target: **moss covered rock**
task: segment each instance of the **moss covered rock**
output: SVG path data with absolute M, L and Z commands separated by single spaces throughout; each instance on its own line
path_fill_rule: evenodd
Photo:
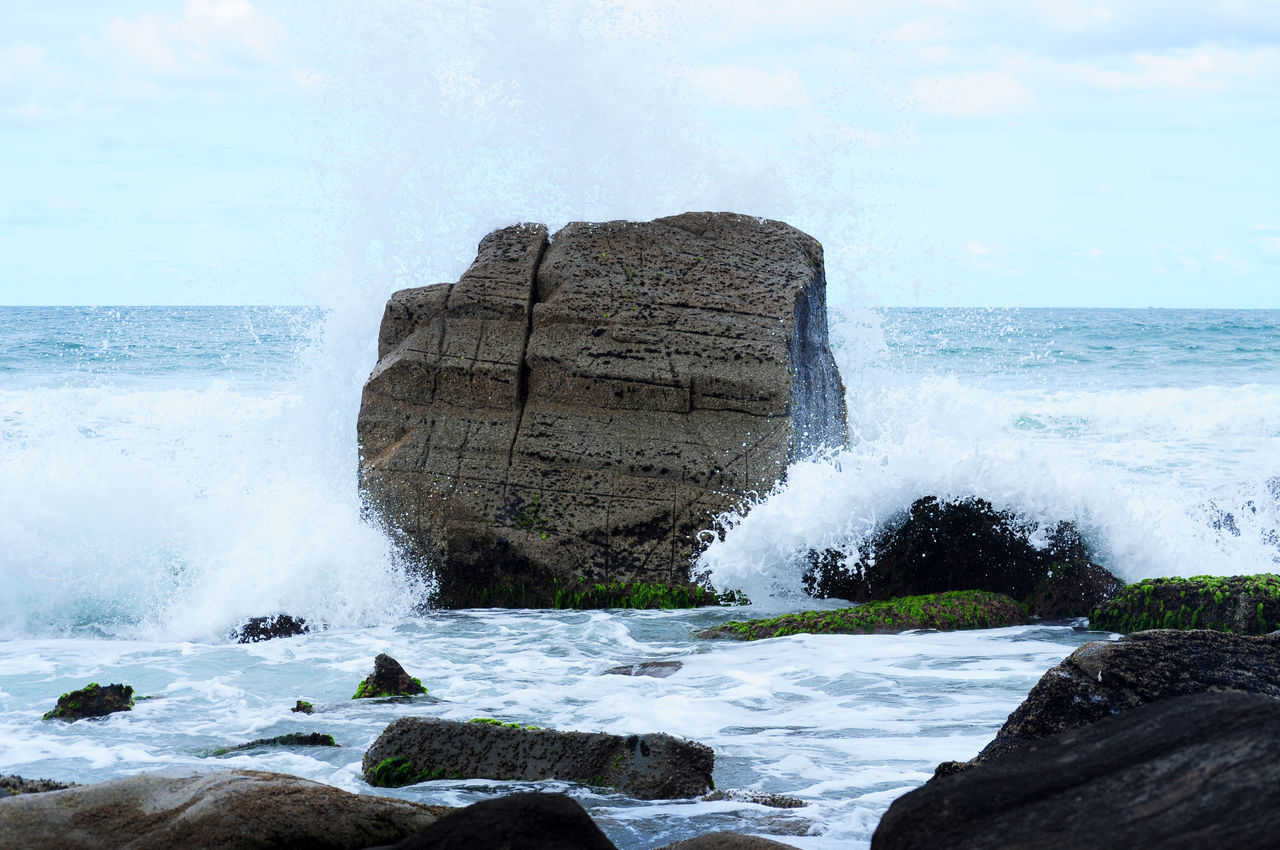
M 91 717 L 105 716 L 112 713 L 131 710 L 134 704 L 132 685 L 112 684 L 101 686 L 97 683 L 90 683 L 85 688 L 62 694 L 59 698 L 56 707 L 44 715 L 43 720 L 58 719 L 70 721 Z
M 383 652 L 375 658 L 374 672 L 359 684 L 351 699 L 384 697 L 407 696 L 427 693 L 419 678 L 409 676 L 399 662 Z
M 905 597 L 886 601 L 874 602 L 852 608 L 791 614 L 769 619 L 727 623 L 699 632 L 698 637 L 750 640 L 804 633 L 821 634 L 885 634 L 917 629 L 952 630 L 994 628 L 1028 623 L 1026 608 L 1006 595 L 984 591 L 954 591 L 945 593 Z
M 1154 629 L 1205 629 L 1249 635 L 1265 634 L 1280 629 L 1280 577 L 1272 573 L 1249 576 L 1205 576 L 1149 579 L 1127 586 L 1115 597 L 1097 607 L 1090 616 L 1091 628 L 1126 633 Z

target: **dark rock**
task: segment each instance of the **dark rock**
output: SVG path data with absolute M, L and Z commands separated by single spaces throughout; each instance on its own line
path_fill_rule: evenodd
M 1264 696 L 1238 693 L 1204 693 L 1165 700 L 1050 737 L 954 775 L 934 779 L 895 801 L 880 822 L 871 842 L 872 850 L 1000 848 L 1161 848 L 1165 850 L 1200 850 L 1205 847 L 1270 848 L 1277 846 L 1273 815 L 1280 810 L 1280 702 Z
M 1038 550 L 1029 539 L 1039 526 L 1005 511 L 996 511 L 990 503 L 977 497 L 947 502 L 931 496 L 916 500 L 904 515 L 890 522 L 859 544 L 859 558 L 851 567 L 840 550 L 811 551 L 804 581 L 806 591 L 819 598 L 839 598 L 859 602 L 957 590 L 976 589 L 1002 593 L 1028 604 L 1032 615 L 1055 618 L 1085 616 L 1124 585 L 1107 570 L 1089 561 L 1089 551 L 1074 523 L 1061 522 L 1049 529 L 1047 547 Z
M 105 716 L 112 713 L 131 710 L 134 704 L 132 686 L 119 684 L 100 685 L 96 683 L 91 683 L 84 688 L 60 696 L 56 707 L 44 715 L 43 720 L 60 719 L 70 721 L 86 718 Z
M 314 711 L 314 707 L 312 703 L 302 700 L 297 700 L 295 706 L 289 710 L 292 712 L 308 714 L 312 714 Z
M 605 671 L 602 675 L 644 676 L 658 678 L 668 678 L 683 667 L 682 662 L 673 660 L 665 661 L 649 661 L 613 667 Z
M 393 845 L 394 850 L 479 850 L 484 847 L 493 850 L 618 850 L 578 803 L 565 794 L 519 793 L 476 803 L 457 810 L 417 833 Z
M 625 736 L 583 732 L 537 729 L 487 722 L 463 722 L 404 716 L 388 725 L 365 755 L 362 763 L 364 779 L 375 786 L 394 787 L 436 779 L 481 778 L 514 781 L 557 779 L 613 788 L 641 799 L 691 798 L 712 790 L 713 751 L 705 745 L 661 733 Z
M 78 783 L 65 783 L 52 780 L 40 779 L 26 779 L 17 775 L 0 775 L 0 796 L 39 793 L 61 790 L 74 787 L 78 787 Z
M 559 589 L 588 585 L 689 589 L 691 562 L 711 517 L 776 484 L 792 459 L 847 442 L 843 390 L 828 347 L 822 248 L 814 239 L 780 222 L 731 214 L 689 213 L 649 222 L 570 223 L 549 242 L 545 226 L 525 224 L 493 232 L 480 243 L 476 260 L 458 282 L 397 292 L 387 304 L 379 339 L 379 361 L 365 386 L 358 424 L 361 478 L 368 504 L 411 552 L 434 567 L 442 606 L 553 607 Z
M 305 619 L 295 618 L 287 614 L 276 614 L 278 615 L 250 618 L 235 632 L 236 642 L 241 643 L 259 642 L 277 638 L 301 635 L 311 631 Z
M 98 784 L 42 794 L 14 796 L 0 800 L 0 846 L 36 850 L 113 850 L 124 846 L 134 850 L 166 850 L 177 847 L 231 847 L 243 849 L 315 848 L 343 850 L 393 843 L 429 825 L 449 810 L 395 799 L 353 794 L 292 776 L 254 771 L 193 772 L 188 770 L 171 770 L 127 777 Z
M 232 752 L 264 747 L 300 747 L 311 746 L 338 747 L 332 735 L 312 732 L 313 733 L 290 733 L 270 738 L 259 739 L 227 748 L 217 750 L 214 755 L 220 755 Z
M 1156 628 L 1221 630 L 1241 634 L 1261 635 L 1280 629 L 1280 577 L 1272 573 L 1251 576 L 1174 578 L 1149 579 L 1126 587 L 1114 598 L 1101 604 L 1090 616 L 1091 628 L 1125 633 Z
M 656 850 L 797 850 L 794 845 L 786 844 L 760 837 L 729 831 L 722 831 L 707 834 L 665 845 Z
M 383 652 L 375 658 L 374 672 L 359 684 L 352 699 L 397 696 L 408 696 L 427 693 L 419 679 L 409 676 L 400 664 L 393 658 Z
M 744 789 L 729 789 L 727 790 L 717 790 L 703 796 L 702 800 L 707 802 L 722 801 L 734 801 L 750 803 L 768 807 L 788 809 L 804 807 L 808 804 L 798 798 L 781 794 Z
M 982 591 L 954 591 L 946 593 L 907 597 L 881 602 L 870 602 L 859 607 L 788 614 L 774 618 L 741 622 L 732 621 L 698 632 L 696 637 L 753 640 L 797 634 L 885 634 L 917 629 L 947 630 L 993 628 L 1024 624 L 1028 622 L 1025 610 L 1019 603 L 1004 595 Z
M 1166 698 L 1208 691 L 1241 691 L 1280 699 L 1280 634 L 1253 637 L 1201 630 L 1157 630 L 1134 633 L 1118 641 L 1086 643 L 1044 674 L 976 760 L 990 759 L 1067 729 L 1081 726 Z

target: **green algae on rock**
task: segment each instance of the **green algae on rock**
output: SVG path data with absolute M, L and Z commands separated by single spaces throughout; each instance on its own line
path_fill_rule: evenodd
M 1280 577 L 1275 574 L 1260 574 L 1251 576 L 1203 576 L 1147 579 L 1126 587 L 1114 598 L 1100 605 L 1090 616 L 1090 624 L 1093 629 L 1126 633 L 1153 629 L 1206 629 L 1248 635 L 1261 635 L 1280 629 Z
M 696 633 L 698 637 L 753 640 L 797 634 L 885 634 L 917 629 L 955 630 L 993 628 L 1024 624 L 1028 622 L 1026 610 L 1020 603 L 1005 595 L 984 591 L 952 591 L 946 593 L 904 597 L 891 600 L 867 603 L 858 607 L 791 614 L 769 619 L 725 623 Z
M 96 683 L 91 683 L 84 688 L 63 694 L 58 699 L 57 706 L 42 717 L 46 720 L 57 719 L 71 721 L 91 717 L 101 717 L 112 713 L 131 710 L 134 705 L 132 685 L 110 684 L 104 687 Z
M 375 658 L 374 672 L 359 684 L 351 699 L 358 699 L 384 697 L 407 696 L 426 693 L 426 689 L 418 678 L 409 676 L 400 664 L 393 658 L 383 652 Z

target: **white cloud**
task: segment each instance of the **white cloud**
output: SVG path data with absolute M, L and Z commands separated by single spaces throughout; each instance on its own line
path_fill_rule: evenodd
M 1075 71 L 1081 79 L 1094 88 L 1111 91 L 1144 91 L 1211 92 L 1254 82 L 1280 79 L 1280 50 L 1272 46 L 1245 48 L 1234 48 L 1217 45 L 1204 45 L 1195 47 L 1180 48 L 1161 53 L 1134 53 L 1128 56 L 1124 66 L 1106 68 L 1086 65 L 1076 66 Z
M 990 249 L 986 246 L 978 242 L 974 241 L 969 243 L 967 247 L 971 256 L 978 257 L 985 256 L 990 253 Z
M 717 65 L 697 67 L 690 72 L 690 82 L 703 96 L 732 106 L 752 108 L 794 107 L 808 104 L 810 98 L 803 82 L 796 70 L 788 68 L 777 72 L 742 66 Z
M 910 88 L 911 99 L 926 110 L 940 114 L 961 117 L 978 117 L 1020 112 L 1034 106 L 1037 102 L 1034 94 L 1016 78 L 1007 72 L 993 70 L 965 72 L 942 76 L 928 77 L 916 80 Z
M 274 46 L 283 36 L 282 27 L 273 19 L 257 11 L 248 0 L 186 0 L 181 19 L 161 14 L 145 14 L 133 19 L 113 18 L 100 32 L 101 43 L 156 73 L 185 75 L 219 73 L 248 65 L 276 62 Z

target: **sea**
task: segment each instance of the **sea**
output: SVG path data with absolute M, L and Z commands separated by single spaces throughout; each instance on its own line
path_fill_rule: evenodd
M 683 611 L 432 610 L 423 606 L 430 588 L 360 510 L 355 433 L 360 387 L 375 361 L 376 315 L 353 322 L 339 310 L 257 307 L 7 308 L 0 315 L 0 773 L 87 783 L 168 767 L 236 767 L 285 772 L 349 790 L 454 806 L 525 788 L 564 791 L 582 803 L 618 847 L 643 849 L 722 828 L 769 836 L 802 848 L 863 848 L 892 800 L 927 780 L 937 762 L 976 755 L 1045 670 L 1086 641 L 1114 639 L 1078 620 L 972 632 L 915 632 L 891 636 L 794 636 L 749 643 L 700 641 L 692 633 L 724 620 L 841 604 L 803 596 L 806 551 L 836 546 L 854 554 L 863 537 L 921 496 L 980 497 L 1043 528 L 1062 519 L 1076 522 L 1099 560 L 1121 577 L 1274 572 L 1280 549 L 1280 311 L 1131 309 L 849 309 L 831 312 L 832 347 L 846 386 L 851 443 L 847 450 L 796 463 L 773 491 L 756 493 L 717 520 L 697 568 L 719 588 L 744 590 L 751 606 Z M 548 728 L 678 734 L 714 747 L 716 787 L 781 793 L 805 802 L 803 808 L 771 808 L 744 799 L 639 801 L 602 789 L 562 782 L 435 781 L 393 790 L 372 789 L 360 779 L 361 756 L 387 723 L 405 714 L 461 719 L 490 717 Z M 142 698 L 131 712 L 75 723 L 41 720 L 60 694 L 93 681 L 130 683 Z M 430 690 L 406 703 L 349 699 L 381 651 L 393 655 Z M 241 645 L 228 636 L 246 618 L 280 612 L 326 626 L 305 636 Z M 218 755 L 217 750 L 257 738 L 312 731 L 334 735 L 336 748 L 263 748 Z M 668 678 L 605 674 L 612 666 L 671 659 L 684 665 Z M 312 715 L 290 712 L 297 699 L 314 703 Z

